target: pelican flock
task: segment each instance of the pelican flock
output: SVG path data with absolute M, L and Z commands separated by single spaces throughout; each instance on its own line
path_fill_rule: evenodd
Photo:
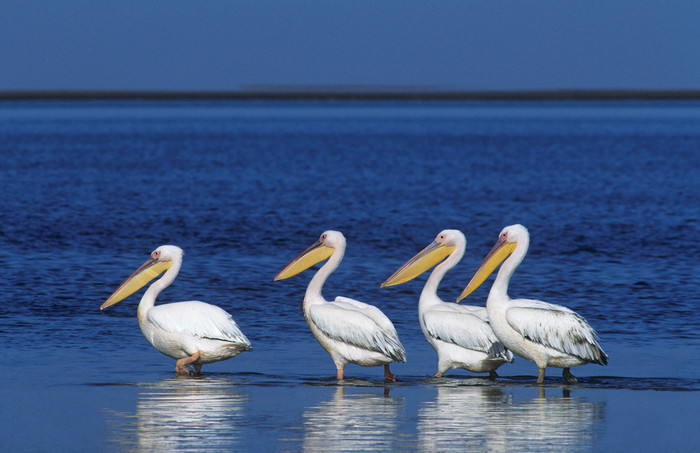
M 576 382 L 569 368 L 589 363 L 606 365 L 608 357 L 599 344 L 597 334 L 584 318 L 568 308 L 532 299 L 511 299 L 508 295 L 508 285 L 513 274 L 524 258 L 529 248 L 529 233 L 523 225 L 516 224 L 503 228 L 494 247 L 486 256 L 456 301 L 461 301 L 482 284 L 496 268 L 500 268 L 489 292 L 485 308 L 443 301 L 437 294 L 438 287 L 447 272 L 459 262 L 465 253 L 467 241 L 461 231 L 448 229 L 441 231 L 433 242 L 403 265 L 380 286 L 384 287 L 406 283 L 434 267 L 420 295 L 418 306 L 419 323 L 426 339 L 439 356 L 436 377 L 440 377 L 450 369 L 459 368 L 496 377 L 496 369 L 518 355 L 538 366 L 538 384 L 544 381 L 546 367 L 562 367 L 565 381 Z M 173 245 L 162 245 L 152 252 L 150 258 L 118 287 L 101 306 L 102 310 L 128 297 L 158 277 L 143 294 L 137 310 L 137 318 L 143 334 L 156 350 L 176 360 L 175 374 L 188 376 L 190 364 L 198 375 L 203 364 L 229 359 L 251 349 L 249 342 L 229 313 L 216 306 L 197 301 L 180 302 L 154 306 L 158 295 L 174 281 L 182 266 L 183 250 Z M 274 276 L 274 282 L 289 278 L 326 260 L 309 282 L 302 304 L 302 311 L 313 335 L 331 357 L 336 367 L 338 380 L 344 380 L 344 368 L 347 362 L 369 367 L 383 365 L 385 380 L 396 380 L 389 367 L 392 362 L 406 362 L 406 352 L 390 319 L 376 307 L 350 298 L 339 296 L 328 302 L 322 295 L 323 285 L 340 264 L 346 250 L 346 239 L 340 231 L 326 230 L 320 238 Z
M 345 297 L 338 296 L 332 303 L 322 296 L 322 287 L 332 272 L 336 270 L 343 258 L 346 246 L 346 239 L 341 232 L 329 230 L 323 233 L 317 241 L 280 271 L 274 279 L 276 281 L 291 277 L 322 261 L 328 260 L 316 273 L 308 285 L 302 305 L 303 312 L 312 333 L 319 343 L 331 356 L 337 369 L 337 380 L 344 380 L 344 367 L 348 362 L 364 366 L 375 366 L 384 365 L 384 377 L 388 380 L 396 380 L 388 365 L 393 362 L 405 362 L 406 354 L 392 323 L 379 309 L 371 305 Z
M 164 245 L 157 248 L 146 262 L 119 286 L 115 292 L 101 305 L 100 311 L 117 303 L 137 291 L 165 271 L 163 276 L 150 285 L 142 297 L 137 310 L 138 322 L 144 336 L 159 352 L 177 360 L 175 370 L 178 375 L 190 374 L 185 366 L 191 364 L 199 375 L 203 364 L 215 362 L 231 358 L 250 349 L 250 342 L 241 331 L 229 313 L 216 306 L 197 301 L 178 302 L 155 306 L 155 302 L 160 292 L 171 284 L 178 274 L 182 264 L 183 250 L 173 245 Z
M 598 343 L 598 335 L 584 318 L 568 308 L 536 300 L 524 299 L 510 299 L 507 292 L 510 279 L 525 256 L 529 247 L 529 233 L 524 226 L 517 224 L 503 228 L 495 245 L 485 258 L 457 300 L 463 299 L 480 286 L 491 273 L 503 262 L 489 293 L 486 306 L 490 323 L 496 335 L 506 348 L 537 365 L 539 369 L 537 382 L 542 384 L 547 366 L 563 368 L 563 377 L 570 382 L 577 381 L 570 371 L 570 367 L 591 363 L 606 365 L 608 357 Z
M 418 307 L 420 326 L 425 337 L 438 355 L 438 370 L 434 377 L 440 377 L 449 369 L 460 368 L 477 373 L 488 372 L 492 378 L 498 375 L 495 370 L 505 362 L 512 362 L 513 356 L 511 352 L 505 349 L 494 333 L 489 324 L 486 309 L 482 307 L 459 305 L 453 302 L 445 302 L 437 294 L 437 289 L 445 274 L 462 259 L 466 246 L 466 239 L 459 230 L 446 229 L 439 233 L 433 242 L 403 265 L 380 286 L 384 287 L 396 285 L 413 279 L 439 263 L 426 282 L 420 296 Z

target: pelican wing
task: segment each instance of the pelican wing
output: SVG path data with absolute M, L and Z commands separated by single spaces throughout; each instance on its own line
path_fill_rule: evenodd
M 475 310 L 461 310 L 465 307 L 455 305 L 455 307 L 447 306 L 429 310 L 422 317 L 429 334 L 434 338 L 468 349 L 484 352 L 495 358 L 499 357 L 512 362 L 512 353 L 506 350 L 502 343 L 498 340 L 489 324 L 486 321 L 485 309 L 483 314 Z
M 152 308 L 147 312 L 148 320 L 159 328 L 172 333 L 185 333 L 199 337 L 246 345 L 250 347 L 250 342 L 241 331 L 229 313 L 219 307 L 198 301 L 189 301 L 159 305 Z
M 374 306 L 366 303 L 342 296 L 337 296 L 334 302 L 340 306 L 347 303 L 349 309 L 355 309 L 366 315 L 376 322 L 378 326 L 398 340 L 398 335 L 393 324 L 385 314 L 381 310 Z
M 396 361 L 405 362 L 405 351 L 391 322 L 379 309 L 368 304 L 346 298 L 339 298 L 335 301 L 311 306 L 309 312 L 310 319 L 322 332 L 333 339 L 365 349 L 380 352 Z
M 530 301 L 519 300 L 517 306 L 507 309 L 506 314 L 506 319 L 510 326 L 529 340 L 587 361 L 602 364 L 607 364 L 607 356 L 600 347 L 597 341 L 597 334 L 584 318 L 568 308 L 538 301 Z

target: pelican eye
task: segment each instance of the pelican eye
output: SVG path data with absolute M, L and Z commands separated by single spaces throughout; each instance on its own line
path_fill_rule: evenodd
M 160 251 L 154 251 L 151 255 L 152 258 L 155 259 L 159 259 L 160 257 Z

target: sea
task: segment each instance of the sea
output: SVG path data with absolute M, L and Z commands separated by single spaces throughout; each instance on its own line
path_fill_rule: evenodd
M 0 450 L 6 452 L 301 451 L 518 452 L 531 451 L 698 451 L 700 447 L 700 266 L 700 102 L 690 101 L 580 101 L 182 100 L 34 101 L 0 102 L 0 342 L 3 366 L 0 370 Z M 437 357 L 421 333 L 417 317 L 417 300 L 428 273 L 397 287 L 379 288 L 382 282 L 446 228 L 462 230 L 468 242 L 464 259 L 444 277 L 438 295 L 454 302 L 505 226 L 518 223 L 529 228 L 530 250 L 510 282 L 510 296 L 538 299 L 572 308 L 595 328 L 609 360 L 607 367 L 591 364 L 571 369 L 579 382 L 566 384 L 559 369 L 549 368 L 543 385 L 536 385 L 537 366 L 520 357 L 498 369 L 498 379 L 455 369 L 436 379 Z M 180 275 L 160 296 L 157 303 L 199 299 L 229 311 L 254 348 L 232 359 L 204 366 L 202 376 L 176 377 L 173 360 L 153 349 L 140 332 L 135 313 L 142 291 L 101 312 L 100 304 L 162 244 L 176 244 L 186 251 Z M 327 300 L 343 295 L 375 305 L 392 320 L 407 353 L 407 362 L 391 365 L 397 382 L 384 382 L 382 368 L 347 364 L 343 383 L 336 382 L 333 362 L 311 334 L 299 306 L 316 266 L 288 280 L 273 282 L 275 274 L 329 229 L 341 231 L 348 240 L 344 260 L 323 288 Z M 484 306 L 493 276 L 461 303 Z

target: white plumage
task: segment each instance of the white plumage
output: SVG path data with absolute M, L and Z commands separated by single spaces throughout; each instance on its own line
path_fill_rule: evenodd
M 422 323 L 431 338 L 447 343 L 451 343 L 465 349 L 483 353 L 487 356 L 481 357 L 476 364 L 462 362 L 464 366 L 455 366 L 451 368 L 462 368 L 476 372 L 491 371 L 507 361 L 512 361 L 512 355 L 507 351 L 496 337 L 488 322 L 485 307 L 452 306 L 446 301 L 444 306 L 426 309 L 422 317 Z M 455 365 L 461 361 L 445 358 L 443 361 L 450 361 Z
M 309 318 L 324 334 L 333 339 L 353 345 L 363 349 L 379 352 L 395 361 L 405 361 L 405 353 L 393 325 L 385 315 L 376 307 L 354 300 L 342 297 L 337 297 L 334 302 L 309 306 Z
M 504 348 L 489 325 L 485 307 L 463 306 L 441 300 L 437 294 L 437 289 L 445 274 L 461 260 L 466 248 L 466 239 L 459 230 L 443 230 L 430 245 L 406 263 L 381 285 L 389 286 L 409 281 L 434 266 L 447 256 L 443 262 L 435 267 L 425 285 L 420 297 L 418 307 L 420 325 L 425 337 L 438 354 L 438 370 L 435 376 L 440 378 L 448 369 L 461 368 L 474 372 L 489 372 L 492 376 L 496 375 L 495 370 L 504 363 L 513 359 L 512 353 Z
M 291 277 L 321 261 L 328 260 L 316 273 L 309 284 L 303 302 L 303 311 L 310 329 L 323 348 L 330 354 L 337 368 L 337 376 L 339 380 L 344 378 L 344 367 L 348 362 L 364 366 L 385 366 L 385 378 L 393 380 L 394 378 L 389 369 L 389 364 L 394 361 L 405 362 L 405 351 L 399 340 L 398 335 L 391 321 L 376 307 L 350 298 L 338 297 L 332 302 L 326 301 L 321 292 L 323 285 L 328 277 L 339 265 L 344 255 L 346 244 L 345 237 L 338 231 L 329 230 L 323 233 L 320 239 L 289 264 L 275 277 L 275 281 Z
M 147 316 L 150 322 L 161 329 L 170 332 L 187 332 L 195 337 L 240 342 L 245 342 L 245 338 L 230 314 L 216 306 L 197 301 L 188 301 L 155 306 L 148 311 Z
M 131 295 L 165 270 L 165 274 L 151 285 L 143 296 L 137 310 L 139 325 L 146 339 L 160 352 L 176 360 L 176 374 L 188 374 L 185 365 L 192 364 L 195 368 L 195 372 L 199 373 L 203 364 L 228 359 L 250 349 L 250 342 L 241 331 L 231 315 L 219 307 L 198 301 L 180 302 L 154 306 L 156 299 L 160 292 L 173 282 L 180 270 L 183 253 L 179 247 L 170 245 L 160 247 L 153 252 L 150 259 L 121 285 L 105 302 L 100 308 L 103 309 L 116 303 Z
M 568 381 L 576 381 L 569 368 L 587 363 L 607 364 L 608 357 L 598 343 L 597 334 L 584 318 L 568 308 L 536 300 L 522 299 L 510 299 L 507 293 L 508 283 L 515 270 L 525 257 L 529 246 L 529 232 L 521 225 L 512 225 L 503 229 L 495 246 L 486 257 L 458 299 L 464 298 L 479 286 L 490 274 L 505 259 L 490 290 L 486 306 L 491 325 L 498 338 L 505 346 L 516 354 L 536 364 L 539 368 L 538 383 L 543 382 L 546 366 L 563 368 L 563 376 Z

